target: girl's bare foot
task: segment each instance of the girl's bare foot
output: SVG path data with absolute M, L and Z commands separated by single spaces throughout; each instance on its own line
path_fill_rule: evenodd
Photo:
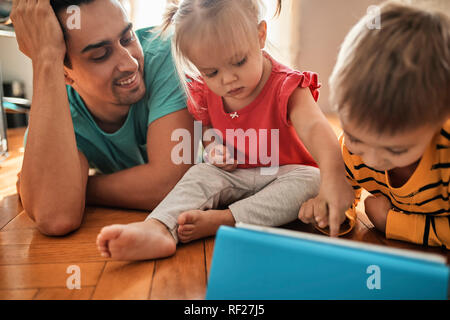
M 175 254 L 176 246 L 175 240 L 164 224 L 154 219 L 150 219 L 146 221 L 124 225 L 118 224 L 104 227 L 100 232 L 97 238 L 97 243 L 98 249 L 103 257 L 111 258 L 117 260 L 144 260 L 165 257 Z
M 184 212 L 178 217 L 178 235 L 180 242 L 186 243 L 198 239 L 213 235 L 215 235 L 219 227 L 222 225 L 235 226 L 235 221 L 230 210 L 226 210 L 209 210 L 205 211 L 199 210 L 192 210 Z

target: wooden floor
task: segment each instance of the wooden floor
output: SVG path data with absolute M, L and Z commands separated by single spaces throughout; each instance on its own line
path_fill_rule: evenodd
M 95 243 L 96 237 L 102 227 L 114 223 L 128 223 L 142 221 L 148 214 L 143 212 L 93 207 L 87 208 L 84 222 L 79 230 L 65 237 L 47 237 L 40 234 L 33 223 L 24 212 L 16 193 L 15 185 L 17 174 L 20 169 L 23 155 L 22 142 L 24 129 L 12 129 L 7 132 L 10 146 L 10 155 L 6 161 L 0 163 L 0 299 L 168 299 L 204 299 L 214 246 L 214 237 L 198 241 L 185 245 L 180 245 L 175 255 L 169 258 L 142 262 L 117 262 L 103 258 L 98 254 Z M 360 212 L 355 229 L 346 238 L 392 247 L 437 253 L 445 256 L 450 265 L 450 253 L 437 248 L 427 248 L 397 241 L 386 240 L 382 234 L 376 231 L 365 215 Z M 72 274 L 71 266 L 79 267 L 81 278 L 81 290 L 69 290 L 66 285 Z M 317 233 L 312 227 L 296 222 L 283 227 L 308 232 Z

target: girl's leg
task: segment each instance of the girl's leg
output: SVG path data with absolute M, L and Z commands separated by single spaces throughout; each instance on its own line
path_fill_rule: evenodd
M 183 213 L 179 218 L 179 225 L 178 234 L 180 241 L 187 242 L 215 234 L 220 225 L 228 224 L 224 216 L 233 221 L 232 226 L 236 221 L 268 226 L 279 226 L 297 219 L 299 209 L 303 202 L 317 195 L 319 189 L 320 177 L 319 170 L 315 167 L 296 165 L 287 165 L 279 168 L 277 173 L 270 175 L 260 175 L 260 168 L 252 169 L 242 169 L 247 179 L 252 179 L 247 182 L 248 187 L 253 186 L 250 196 L 238 198 L 234 197 L 238 202 L 229 201 L 227 210 L 209 210 L 205 211 L 193 210 Z M 241 172 L 237 171 L 236 176 Z
M 237 170 L 232 173 L 227 172 L 207 164 L 199 164 L 192 167 L 159 205 L 152 212 L 145 221 L 126 225 L 114 225 L 103 228 L 97 239 L 97 244 L 102 255 L 118 260 L 140 260 L 157 258 L 173 254 L 178 240 L 178 218 L 182 213 L 190 212 L 184 219 L 187 225 L 191 224 L 190 210 L 206 210 L 218 207 L 223 204 L 227 204 L 252 194 L 253 185 L 246 185 L 249 180 L 253 182 L 253 178 L 247 177 L 247 169 Z M 226 215 L 218 215 L 205 226 L 209 227 L 211 223 L 234 224 L 233 218 L 230 213 Z
M 290 222 L 296 220 L 302 203 L 318 194 L 320 182 L 320 170 L 314 167 L 299 165 L 288 165 L 280 167 L 276 179 L 267 184 L 266 176 L 260 176 L 256 179 L 260 189 L 255 195 L 233 203 L 229 207 L 236 222 L 241 222 L 266 226 L 279 226 Z
M 192 214 L 222 207 L 253 194 L 253 170 L 243 169 L 228 172 L 208 164 L 198 164 L 190 169 L 175 187 L 150 215 L 146 219 L 157 219 L 165 224 L 178 243 L 178 225 L 190 224 Z M 215 217 L 211 223 L 217 223 L 222 219 L 227 225 L 234 224 L 234 218 L 230 215 L 220 215 Z

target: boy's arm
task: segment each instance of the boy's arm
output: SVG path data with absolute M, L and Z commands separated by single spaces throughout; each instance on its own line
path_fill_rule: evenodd
M 450 248 L 450 216 L 436 216 L 424 214 L 407 214 L 393 209 L 390 200 L 383 195 L 369 195 L 365 201 L 365 212 L 377 229 L 385 233 L 387 239 L 393 239 L 431 246 L 445 246 L 447 249 Z
M 330 226 L 330 235 L 335 236 L 338 234 L 340 224 L 345 220 L 344 212 L 350 207 L 354 197 L 354 193 L 345 176 L 345 167 L 341 154 L 337 138 L 327 120 L 314 100 L 312 96 L 309 88 L 298 88 L 293 93 L 289 99 L 288 106 L 288 118 L 292 123 L 299 137 L 318 164 L 321 172 L 321 185 L 319 194 L 317 198 L 317 210 L 314 214 L 317 219 L 324 221 L 324 224 Z
M 20 178 L 20 195 L 23 207 L 27 213 L 36 223 L 39 230 L 47 235 L 60 235 L 72 231 L 79 226 L 84 212 L 85 196 L 85 190 L 88 172 L 87 162 L 77 148 L 65 85 L 63 63 L 66 50 L 62 32 L 58 21 L 48 1 L 28 1 L 18 0 L 13 2 L 13 9 L 11 15 L 15 29 L 16 37 L 20 50 L 32 60 L 33 74 L 33 99 L 29 123 L 29 129 Z
M 147 134 L 147 148 L 149 163 L 141 165 L 111 174 L 94 176 L 89 177 L 86 196 L 88 204 L 95 205 L 102 205 L 134 209 L 153 210 L 159 203 L 172 189 L 194 162 L 193 157 L 193 135 L 193 120 L 186 108 L 167 115 L 152 122 L 149 126 Z M 190 149 L 191 158 L 189 164 L 175 164 L 171 158 L 172 148 L 181 143 Z M 188 129 L 191 137 L 190 141 L 171 141 L 172 132 L 180 128 Z
M 401 212 L 390 210 L 387 215 L 386 228 L 386 238 L 399 240 L 431 246 L 445 246 L 448 250 L 450 247 L 450 225 L 449 216 L 434 216 L 405 214 Z
M 378 229 L 386 234 L 386 238 L 404 241 L 431 246 L 443 246 L 450 248 L 450 216 L 435 216 L 423 214 L 407 214 L 392 209 L 390 202 L 385 196 L 369 196 L 365 202 L 365 207 L 366 213 L 372 222 Z

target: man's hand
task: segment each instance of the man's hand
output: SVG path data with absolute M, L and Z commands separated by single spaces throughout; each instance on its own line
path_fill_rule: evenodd
M 14 0 L 10 17 L 13 23 L 19 48 L 27 56 L 35 63 L 41 59 L 52 59 L 52 61 L 63 61 L 66 52 L 66 48 L 62 31 L 57 18 L 50 4 L 50 0 Z
M 328 183 L 322 183 L 318 196 L 305 202 L 300 209 L 298 217 L 303 223 L 316 223 L 321 228 L 330 227 L 330 236 L 334 237 L 338 235 L 340 226 L 345 220 L 345 211 L 349 209 L 354 199 L 354 193 L 351 187 L 344 177 L 344 178 L 333 180 Z
M 375 196 L 371 195 L 366 198 L 364 203 L 365 207 L 365 211 L 368 217 L 373 224 L 376 228 L 384 233 L 386 226 L 387 216 L 389 212 L 392 208 L 392 204 L 388 198 L 382 195 Z
M 230 172 L 236 169 L 238 164 L 236 160 L 231 159 L 230 153 L 226 146 L 218 144 L 211 148 L 209 154 L 206 155 L 206 161 L 223 170 Z

